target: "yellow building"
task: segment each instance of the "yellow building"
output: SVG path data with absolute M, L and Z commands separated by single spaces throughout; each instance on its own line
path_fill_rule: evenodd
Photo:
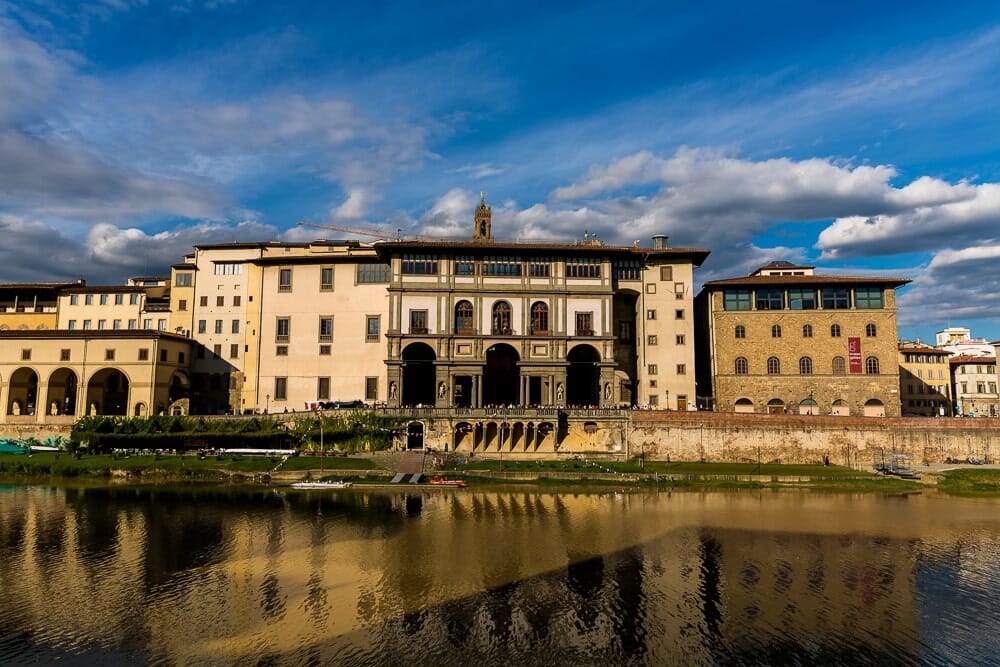
M 900 416 L 895 288 L 910 282 L 900 278 L 830 276 L 814 275 L 814 267 L 775 261 L 745 277 L 708 282 L 698 297 L 699 325 L 699 390 L 704 406 L 718 411 L 883 416 Z
M 899 358 L 900 374 L 899 381 L 902 415 L 933 416 L 951 416 L 953 409 L 949 359 L 950 355 L 948 351 L 916 343 L 899 342 Z

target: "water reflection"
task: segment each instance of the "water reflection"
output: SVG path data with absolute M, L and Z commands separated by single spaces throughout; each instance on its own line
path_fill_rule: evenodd
M 1000 573 L 998 501 L 919 496 L 907 499 L 799 493 L 640 493 L 566 494 L 437 490 L 409 493 L 353 489 L 335 493 L 252 489 L 119 487 L 94 489 L 7 487 L 0 496 L 0 663 L 64 661 L 134 663 L 396 664 L 404 654 L 418 663 L 617 664 L 718 663 L 989 664 L 1000 651 L 1000 623 L 993 612 L 1000 598 L 993 584 Z

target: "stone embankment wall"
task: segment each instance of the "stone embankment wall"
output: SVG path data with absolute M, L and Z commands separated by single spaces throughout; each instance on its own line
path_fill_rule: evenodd
M 70 437 L 71 425 L 50 425 L 28 424 L 8 424 L 0 424 L 0 438 L 14 438 L 19 439 L 33 437 L 39 440 L 43 440 L 51 436 L 57 436 Z
M 659 459 L 739 462 L 778 461 L 785 463 L 821 462 L 826 455 L 831 463 L 846 465 L 870 465 L 882 456 L 894 451 L 912 454 L 914 464 L 944 462 L 946 458 L 1000 460 L 1000 420 L 985 418 L 893 418 L 775 415 L 697 412 L 693 413 L 640 411 L 633 413 L 628 433 L 628 455 Z

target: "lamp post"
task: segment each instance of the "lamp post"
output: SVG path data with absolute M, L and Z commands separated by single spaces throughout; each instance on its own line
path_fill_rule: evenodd
M 266 394 L 265 414 L 269 414 L 269 405 L 270 395 Z

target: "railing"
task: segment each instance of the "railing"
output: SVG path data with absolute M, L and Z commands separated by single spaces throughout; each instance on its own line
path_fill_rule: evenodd
M 576 329 L 576 336 L 594 336 L 594 329 Z
M 492 335 L 505 335 L 507 336 L 512 335 L 512 329 L 509 327 L 494 327 L 492 330 Z
M 428 328 L 424 326 L 425 327 L 415 326 L 410 326 L 410 334 L 421 335 L 426 335 L 428 332 Z
M 461 407 L 402 407 L 386 407 L 378 409 L 387 416 L 412 417 L 499 419 L 516 419 L 557 418 L 560 414 L 574 418 L 596 417 L 625 418 L 631 413 L 631 409 L 606 407 L 564 407 L 548 406 L 531 408 L 523 407 L 485 407 L 481 408 Z

